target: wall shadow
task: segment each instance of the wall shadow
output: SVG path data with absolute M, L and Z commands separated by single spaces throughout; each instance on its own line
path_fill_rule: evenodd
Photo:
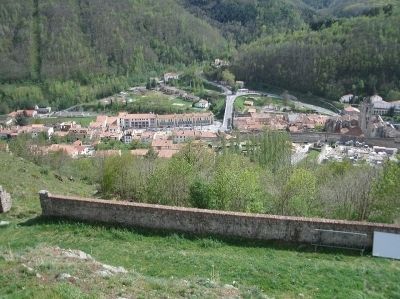
M 143 237 L 176 237 L 184 240 L 193 241 L 213 241 L 221 244 L 222 245 L 226 245 L 244 248 L 265 248 L 277 250 L 292 251 L 303 253 L 314 253 L 332 255 L 361 256 L 360 251 L 355 250 L 317 247 L 317 249 L 310 244 L 288 242 L 279 240 L 260 240 L 236 237 L 224 236 L 212 234 L 195 234 L 176 230 L 154 229 L 139 227 L 135 227 L 119 224 L 110 224 L 110 223 L 75 220 L 70 218 L 43 216 L 41 215 L 23 222 L 18 225 L 28 227 L 44 225 L 51 225 L 55 226 L 64 225 L 80 226 L 84 225 L 88 228 L 102 228 L 107 230 L 118 229 L 122 229 L 133 234 L 137 234 Z M 364 251 L 364 255 L 368 256 L 372 252 L 369 250 Z

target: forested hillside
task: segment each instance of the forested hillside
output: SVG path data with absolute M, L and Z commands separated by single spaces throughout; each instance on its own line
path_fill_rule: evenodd
M 292 33 L 267 36 L 241 48 L 235 60 L 233 69 L 238 78 L 248 81 L 275 85 L 287 89 L 313 93 L 335 99 L 347 92 L 368 93 L 379 91 L 385 94 L 396 94 L 400 84 L 400 48 L 399 44 L 400 32 L 400 17 L 399 12 L 387 12 L 381 11 L 379 15 L 371 17 L 363 16 L 351 19 L 342 20 L 331 24 L 329 28 L 320 29 L 319 31 L 305 30 Z
M 196 15 L 206 20 L 211 24 L 220 29 L 226 38 L 234 41 L 239 44 L 247 43 L 261 36 L 273 34 L 279 32 L 290 32 L 311 27 L 318 28 L 326 22 L 331 22 L 337 18 L 364 15 L 376 15 L 383 9 L 388 10 L 392 10 L 392 5 L 397 0 L 381 0 L 377 1 L 373 0 L 181 0 L 187 9 Z
M 392 5 L 396 3 L 396 0 L 302 0 L 306 3 L 315 8 L 319 10 L 322 15 L 331 15 L 341 17 L 355 16 L 362 15 L 373 15 L 377 13 L 380 9 L 391 10 Z
M 305 5 L 300 5 L 291 1 L 271 0 L 232 0 L 228 1 L 224 0 L 183 0 L 185 7 L 198 16 L 205 19 L 210 23 L 219 28 L 226 38 L 233 41 L 238 44 L 250 42 L 264 33 L 269 33 L 292 30 L 297 30 L 306 26 L 305 19 L 309 19 L 316 12 L 314 10 Z
M 0 115 L 19 108 L 28 108 L 35 104 L 50 105 L 56 108 L 65 108 L 80 102 L 86 102 L 118 92 L 132 84 L 143 83 L 151 76 L 160 75 L 163 71 L 184 69 L 186 66 L 206 62 L 218 57 L 234 59 L 233 70 L 238 78 L 326 96 L 332 98 L 348 90 L 378 89 L 386 92 L 399 90 L 398 58 L 399 14 L 396 6 L 397 0 L 165 0 L 65 0 L 2 0 L 0 7 Z
M 189 14 L 172 0 L 157 1 L 153 0 L 142 1 L 134 0 L 71 0 L 67 1 L 49 0 L 3 0 L 0 7 L 1 29 L 0 80 L 27 79 L 39 77 L 43 79 L 54 78 L 83 78 L 97 74 L 111 74 L 124 75 L 140 71 L 158 64 L 172 65 L 178 63 L 191 63 L 196 60 L 207 60 L 213 55 L 225 51 L 225 42 L 218 32 L 205 22 Z
M 0 7 L 0 83 L 13 83 L 0 86 L 0 114 L 21 107 L 28 107 L 35 103 L 49 104 L 61 108 L 80 102 L 108 95 L 127 87 L 130 83 L 145 80 L 151 71 L 162 72 L 163 69 L 177 68 L 209 59 L 226 51 L 226 42 L 217 29 L 213 28 L 204 21 L 190 14 L 173 0 L 142 0 L 70 0 L 66 1 L 52 0 L 2 0 Z

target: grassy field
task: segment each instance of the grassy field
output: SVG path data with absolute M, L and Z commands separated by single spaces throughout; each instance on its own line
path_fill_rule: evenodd
M 271 243 L 213 238 L 203 238 L 173 233 L 155 232 L 39 218 L 40 210 L 37 192 L 41 189 L 47 189 L 52 192 L 90 196 L 95 192 L 95 188 L 78 181 L 72 182 L 65 178 L 60 182 L 52 172 L 44 172 L 41 167 L 4 153 L 0 153 L 0 182 L 12 195 L 14 202 L 12 212 L 0 216 L 0 221 L 10 221 L 9 225 L 0 228 L 0 298 L 114 298 L 119 296 L 141 298 L 215 298 L 219 297 L 272 298 L 400 298 L 400 262 L 363 256 L 356 253 L 334 251 L 314 252 L 312 248 Z M 90 255 L 98 262 L 59 257 L 57 248 L 82 250 Z M 99 267 L 99 263 L 123 267 L 129 272 L 109 277 L 102 277 L 96 274 Z M 68 273 L 77 278 L 66 280 L 56 279 L 60 273 Z
M 334 101 L 324 98 L 311 94 L 307 93 L 303 93 L 291 90 L 284 90 L 284 89 L 266 84 L 258 84 L 249 87 L 256 90 L 278 94 L 283 94 L 285 91 L 294 96 L 301 102 L 318 106 L 335 112 L 339 112 L 338 109 L 343 109 L 343 105 L 338 101 Z
M 251 101 L 254 103 L 254 107 L 261 107 L 272 104 L 277 106 L 280 107 L 284 106 L 283 101 L 278 99 L 269 97 L 253 96 L 242 96 L 240 97 L 239 97 L 235 100 L 234 107 L 236 111 L 243 111 L 247 108 L 244 104 L 245 101 Z
M 130 96 L 131 100 L 126 107 L 127 111 L 140 112 L 148 112 L 152 111 L 157 112 L 161 112 L 161 111 L 174 113 L 175 112 L 181 113 L 186 112 L 195 111 L 196 109 L 192 107 L 192 103 L 188 101 L 183 100 L 174 96 L 165 95 L 159 92 L 150 91 L 144 95 L 134 95 Z
M 57 117 L 59 118 L 40 118 L 32 119 L 32 123 L 37 124 L 42 124 L 54 126 L 55 125 L 64 122 L 68 122 L 75 121 L 76 123 L 82 125 L 80 126 L 88 127 L 91 122 L 95 120 L 95 117 L 70 117 L 72 118 L 65 117 L 61 117 L 63 118 Z
M 139 95 L 132 93 L 128 94 L 126 101 L 121 98 L 117 98 L 110 102 L 107 105 L 99 101 L 95 101 L 88 103 L 80 104 L 79 109 L 86 111 L 107 114 L 115 114 L 120 111 L 128 111 L 134 113 L 146 113 L 151 112 L 163 114 L 168 113 L 182 113 L 199 111 L 199 109 L 192 107 L 192 102 L 183 100 L 183 99 L 173 96 L 166 95 L 156 91 L 148 91 L 143 95 Z

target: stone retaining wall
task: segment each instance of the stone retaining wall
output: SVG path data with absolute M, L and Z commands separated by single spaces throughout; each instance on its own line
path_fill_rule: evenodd
M 316 229 L 320 229 L 367 234 L 367 238 L 362 239 L 352 234 L 329 234 L 329 244 L 337 246 L 356 247 L 366 246 L 368 248 L 372 247 L 373 231 L 400 233 L 400 226 L 381 224 L 306 218 L 278 216 L 259 214 L 251 214 L 175 207 L 91 199 L 57 195 L 50 194 L 46 191 L 40 191 L 40 198 L 43 216 L 61 217 L 84 221 L 100 222 L 135 227 L 154 229 L 170 230 L 202 235 L 216 235 L 263 240 L 278 240 L 299 243 L 313 243 L 315 237 Z

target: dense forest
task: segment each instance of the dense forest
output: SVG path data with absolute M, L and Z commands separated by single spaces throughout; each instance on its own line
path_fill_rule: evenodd
M 196 15 L 206 20 L 211 24 L 220 29 L 223 35 L 234 44 L 241 44 L 249 42 L 260 36 L 263 33 L 270 33 L 291 30 L 297 30 L 306 26 L 305 21 L 306 14 L 313 15 L 312 9 L 300 8 L 292 3 L 278 0 L 235 0 L 231 1 L 217 0 L 212 1 L 196 0 L 184 0 L 185 6 Z
M 35 104 L 48 105 L 60 109 L 113 94 L 133 84 L 143 83 L 151 76 L 159 76 L 163 71 L 182 70 L 191 65 L 198 65 L 218 57 L 234 60 L 232 70 L 238 78 L 325 96 L 334 99 L 343 92 L 356 91 L 378 90 L 397 98 L 399 87 L 399 12 L 395 0 L 211 0 L 66 0 L 2 0 L 0 7 L 0 115 L 19 108 L 28 108 Z
M 225 43 L 218 31 L 203 21 L 189 14 L 172 0 L 157 1 L 153 0 L 142 1 L 132 0 L 111 1 L 107 0 L 71 0 L 67 1 L 45 0 L 26 1 L 22 0 L 3 0 L 0 10 L 1 24 L 1 61 L 0 80 L 45 79 L 76 79 L 87 80 L 98 74 L 126 75 L 144 70 L 158 64 L 173 65 L 179 63 L 187 64 L 197 60 L 202 61 L 224 51 Z
M 246 81 L 263 83 L 273 85 L 292 90 L 312 93 L 336 100 L 345 93 L 370 94 L 378 91 L 387 96 L 392 96 L 394 101 L 399 95 L 400 77 L 400 48 L 399 44 L 400 30 L 400 12 L 391 10 L 386 12 L 383 11 L 376 16 L 370 17 L 365 16 L 344 20 L 334 23 L 329 27 L 316 31 L 309 29 L 292 33 L 272 35 L 259 39 L 252 43 L 241 47 L 236 56 L 233 69 L 237 77 Z
M 378 14 L 383 9 L 390 10 L 393 6 L 394 0 L 302 0 L 189 0 L 181 0 L 189 11 L 207 21 L 215 27 L 219 28 L 224 36 L 229 40 L 239 44 L 247 43 L 263 36 L 281 32 L 291 32 L 308 28 L 319 28 L 322 24 L 333 22 L 342 17 L 351 17 L 364 15 L 371 16 Z

